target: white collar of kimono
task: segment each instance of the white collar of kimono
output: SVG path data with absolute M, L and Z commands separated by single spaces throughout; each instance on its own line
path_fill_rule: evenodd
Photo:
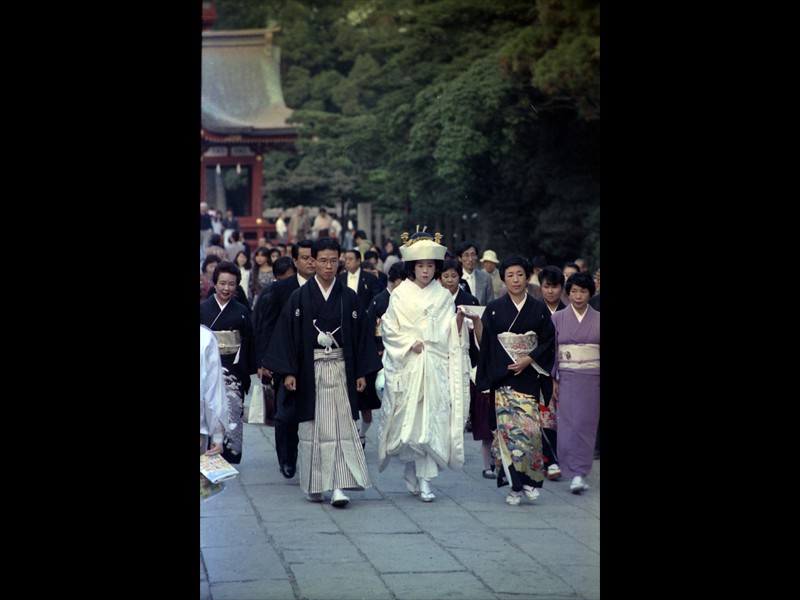
M 527 293 L 524 297 L 523 295 L 523 300 L 518 304 L 512 300 L 519 313 L 527 300 Z M 509 297 L 511 300 L 510 296 Z
M 214 294 L 214 298 L 218 305 L 221 312 L 227 305 L 227 304 L 231 302 L 233 298 L 232 297 L 229 301 L 224 304 L 220 303 L 218 298 L 216 294 Z
M 456 292 L 455 292 L 451 294 L 454 299 L 455 300 L 458 294 L 458 290 L 457 288 Z
M 300 275 L 301 274 L 297 273 L 297 277 L 299 285 L 301 286 L 305 284 L 308 280 Z
M 325 301 L 327 301 L 334 286 L 335 280 L 331 284 L 329 288 L 325 290 L 318 276 L 316 274 L 314 277 L 315 281 L 319 287 Z
M 578 312 L 574 307 L 571 303 L 570 307 L 578 320 L 579 324 L 583 319 L 585 317 L 586 313 L 588 310 L 588 304 L 583 314 L 578 313 Z

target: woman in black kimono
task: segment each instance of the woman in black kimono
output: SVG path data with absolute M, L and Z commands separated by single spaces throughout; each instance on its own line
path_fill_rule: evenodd
M 200 323 L 210 328 L 217 338 L 220 352 L 228 400 L 229 420 L 230 425 L 224 439 L 222 456 L 230 463 L 238 464 L 241 460 L 243 433 L 242 423 L 243 407 L 243 399 L 250 386 L 250 374 L 256 372 L 254 357 L 251 351 L 253 335 L 251 321 L 248 308 L 234 299 L 234 295 L 239 284 L 241 276 L 239 268 L 231 261 L 221 261 L 213 273 L 214 295 L 200 303 Z
M 497 486 L 512 485 L 506 502 L 511 505 L 519 505 L 523 496 L 531 501 L 537 499 L 544 479 L 544 469 L 539 402 L 540 390 L 539 375 L 549 376 L 555 361 L 555 331 L 550 312 L 542 301 L 532 297 L 526 289 L 531 273 L 530 263 L 523 256 L 505 258 L 499 265 L 500 275 L 508 289 L 508 293 L 488 303 L 482 317 L 483 330 L 479 337 L 480 351 L 476 381 L 479 390 L 489 389 L 495 410 L 489 413 L 496 432 L 493 447 L 497 470 Z M 528 334 L 535 333 L 536 345 L 528 352 L 513 347 L 509 353 L 498 337 L 502 334 Z

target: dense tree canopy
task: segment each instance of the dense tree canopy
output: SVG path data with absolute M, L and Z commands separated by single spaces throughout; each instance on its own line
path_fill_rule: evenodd
M 472 238 L 483 248 L 491 247 L 502 257 L 514 253 L 530 256 L 543 254 L 556 265 L 583 255 L 595 266 L 599 264 L 600 160 L 599 1 L 581 0 L 217 0 L 217 30 L 280 26 L 273 43 L 281 47 L 284 98 L 301 130 L 296 153 L 273 152 L 264 157 L 266 206 L 282 206 L 371 202 L 394 237 L 420 223 L 445 233 L 446 244 Z

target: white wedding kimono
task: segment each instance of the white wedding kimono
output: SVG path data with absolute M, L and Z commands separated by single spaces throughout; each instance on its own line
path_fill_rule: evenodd
M 423 289 L 411 280 L 405 280 L 392 291 L 388 308 L 382 317 L 381 328 L 385 352 L 383 358 L 385 385 L 379 421 L 378 471 L 385 469 L 393 455 L 403 462 L 416 461 L 416 475 L 430 479 L 437 476 L 439 471 L 448 466 L 454 470 L 460 470 L 464 463 L 464 426 L 469 408 L 469 328 L 464 324 L 459 334 L 452 295 L 435 279 Z M 419 354 L 410 350 L 416 340 L 424 341 L 424 350 Z
M 201 324 L 200 329 L 200 434 L 209 438 L 215 443 L 222 444 L 224 434 L 228 428 L 228 401 L 220 355 L 216 338 L 212 330 Z M 205 440 L 206 450 L 208 440 Z

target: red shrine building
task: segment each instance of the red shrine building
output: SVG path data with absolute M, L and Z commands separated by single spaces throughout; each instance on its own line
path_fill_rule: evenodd
M 297 135 L 295 127 L 286 123 L 293 111 L 284 105 L 280 73 L 280 49 L 272 45 L 272 37 L 277 28 L 222 31 L 208 30 L 216 18 L 214 2 L 203 2 L 201 125 L 201 201 L 207 202 L 210 209 L 224 211 L 230 209 L 237 218 L 246 243 L 254 250 L 259 237 L 269 237 L 276 227 L 263 218 L 263 154 L 275 148 L 293 148 Z

